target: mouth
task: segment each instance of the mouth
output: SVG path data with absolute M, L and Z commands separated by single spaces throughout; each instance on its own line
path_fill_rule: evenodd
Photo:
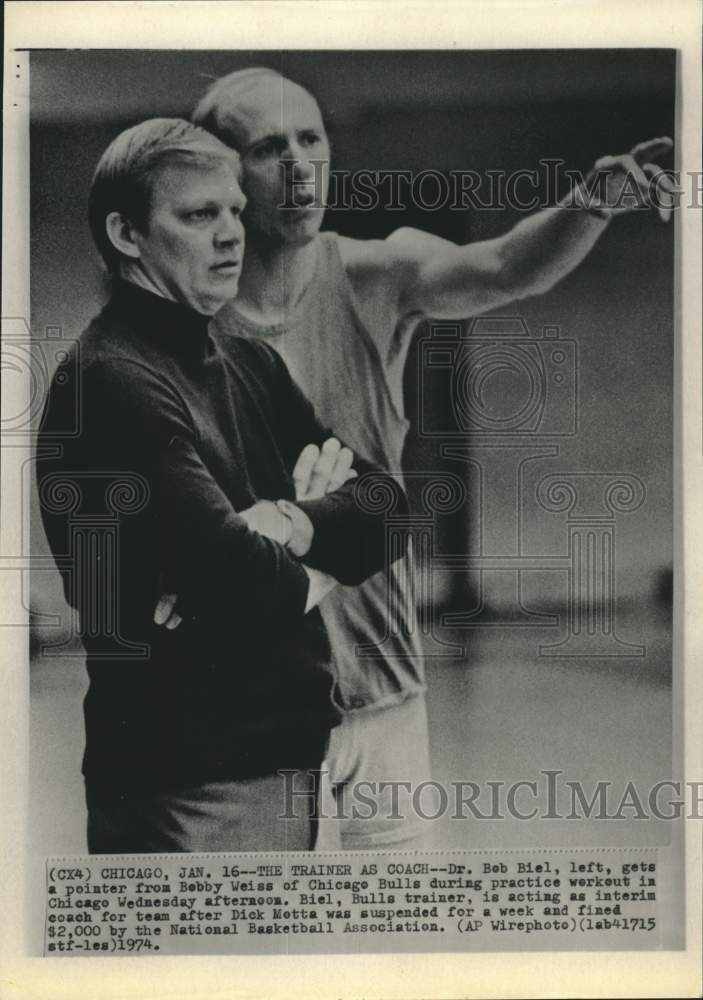
M 304 191 L 297 190 L 289 194 L 284 204 L 286 209 L 293 213 L 304 213 L 317 207 L 314 190 Z
M 223 276 L 233 276 L 239 273 L 240 269 L 240 262 L 237 260 L 225 260 L 211 266 L 210 270 Z

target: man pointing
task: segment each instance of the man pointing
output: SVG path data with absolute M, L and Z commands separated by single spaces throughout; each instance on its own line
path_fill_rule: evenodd
M 638 205 L 650 206 L 657 195 L 662 219 L 669 217 L 673 186 L 655 164 L 673 145 L 666 137 L 641 144 L 625 155 L 598 160 L 587 186 L 578 188 L 559 204 L 524 219 L 502 237 L 461 246 L 416 229 L 400 228 L 384 240 L 356 240 L 320 230 L 327 190 L 330 147 L 320 110 L 312 94 L 269 68 L 253 68 L 232 73 L 215 82 L 195 110 L 192 118 L 239 152 L 242 163 L 242 186 L 248 200 L 244 215 L 248 245 L 237 299 L 218 315 L 220 330 L 265 341 L 278 351 L 327 424 L 332 425 L 352 448 L 397 472 L 408 425 L 403 410 L 402 375 L 412 332 L 423 318 L 460 319 L 551 288 L 585 259 L 614 218 Z M 379 792 L 373 817 L 343 823 L 343 848 L 420 847 L 429 843 L 420 819 L 396 816 L 381 787 L 383 781 L 409 780 L 414 786 L 430 776 L 423 670 L 407 567 L 400 561 L 386 578 L 378 574 L 358 589 L 338 588 L 320 606 L 334 651 L 346 712 L 342 723 L 334 732 L 327 761 L 340 800 L 355 780 L 374 781 Z M 396 607 L 406 626 L 387 635 L 388 606 Z M 383 643 L 376 656 L 363 655 Z

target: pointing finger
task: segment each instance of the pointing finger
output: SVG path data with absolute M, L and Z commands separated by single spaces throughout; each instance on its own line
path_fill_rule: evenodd
M 666 172 L 656 165 L 651 163 L 645 163 L 642 168 L 650 180 L 650 201 L 657 208 L 660 218 L 665 222 L 671 218 L 672 212 L 677 203 L 677 197 L 681 192 L 672 179 Z
M 670 152 L 673 147 L 673 140 L 669 137 L 661 137 L 640 143 L 633 147 L 629 155 L 640 164 L 650 161 L 656 161 Z
M 619 171 L 625 171 L 622 180 L 622 187 L 618 195 L 617 207 L 626 210 L 635 207 L 641 207 L 649 205 L 651 201 L 650 194 L 650 182 L 649 178 L 643 169 L 629 153 L 616 159 L 615 164 Z
M 680 184 L 680 174 L 676 171 L 665 170 L 654 164 L 649 163 L 643 165 L 643 169 L 650 179 L 650 196 L 652 204 L 657 208 L 663 221 L 668 221 L 672 214 L 673 210 L 679 206 L 684 190 Z

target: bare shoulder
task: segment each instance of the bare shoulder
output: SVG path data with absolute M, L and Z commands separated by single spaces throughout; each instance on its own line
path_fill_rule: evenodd
M 437 245 L 446 243 L 446 241 L 429 233 L 409 227 L 402 227 L 395 230 L 385 239 L 375 239 L 361 240 L 339 235 L 338 240 L 341 255 L 347 269 L 371 270 L 378 267 L 386 267 L 394 262 L 416 256 L 418 252 Z
M 385 287 L 393 286 L 395 278 L 401 283 L 409 265 L 413 265 L 443 241 L 432 235 L 413 228 L 405 227 L 396 230 L 385 239 L 360 240 L 342 236 L 338 237 L 339 250 L 346 272 L 356 291 L 361 294 L 374 287 L 381 281 Z
M 348 275 L 371 275 L 374 271 L 385 268 L 389 264 L 390 255 L 387 240 L 373 239 L 356 239 L 344 236 L 338 235 L 337 240 L 341 258 Z
M 385 241 L 395 256 L 400 258 L 413 260 L 427 252 L 451 245 L 447 240 L 427 232 L 409 227 L 403 227 L 394 231 Z

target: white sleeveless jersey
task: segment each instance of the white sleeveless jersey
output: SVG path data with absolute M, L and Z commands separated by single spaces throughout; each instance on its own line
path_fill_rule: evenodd
M 251 338 L 262 338 L 277 350 L 323 422 L 353 450 L 392 472 L 400 472 L 402 450 L 409 423 L 403 416 L 399 376 L 393 388 L 376 344 L 390 341 L 387 329 L 376 340 L 362 320 L 340 253 L 338 234 L 326 232 L 316 238 L 317 255 L 314 275 L 299 303 L 283 323 L 273 326 L 260 325 L 237 314 L 236 301 L 221 311 L 214 322 L 220 331 Z M 319 605 L 333 649 L 342 708 L 353 709 L 397 703 L 424 688 L 422 650 L 415 620 L 412 580 L 407 558 L 355 588 L 338 587 Z M 393 323 L 392 308 L 379 295 L 378 302 L 364 302 L 364 313 L 379 323 Z

